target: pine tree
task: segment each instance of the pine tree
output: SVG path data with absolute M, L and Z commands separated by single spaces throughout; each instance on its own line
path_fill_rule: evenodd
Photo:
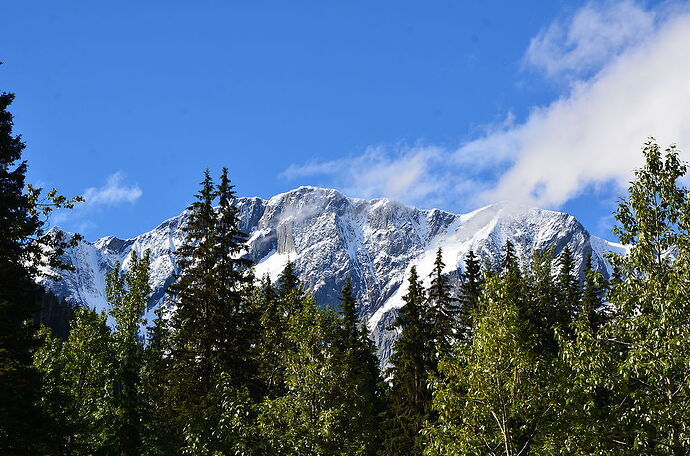
M 461 294 L 460 297 L 459 323 L 460 331 L 459 336 L 464 339 L 468 339 L 471 335 L 471 329 L 474 325 L 473 320 L 473 316 L 477 311 L 478 304 L 482 289 L 482 282 L 481 267 L 479 259 L 472 249 L 467 254 L 465 260 L 465 271 L 463 277 L 463 281 L 460 287 Z
M 432 347 L 429 328 L 424 319 L 426 312 L 425 306 L 426 300 L 425 291 L 417 275 L 416 267 L 412 266 L 410 273 L 407 293 L 403 298 L 405 303 L 399 310 L 394 325 L 400 332 L 399 338 L 394 342 L 394 351 L 389 360 L 390 367 L 387 372 L 391 383 L 389 398 L 389 412 L 384 424 L 385 437 L 383 455 L 414 455 L 421 454 L 423 447 L 420 432 L 422 425 L 430 412 L 431 395 L 428 383 L 428 376 L 432 355 Z
M 440 247 L 437 251 L 433 269 L 430 275 L 432 280 L 427 295 L 428 302 L 427 307 L 429 314 L 427 318 L 431 333 L 431 338 L 435 347 L 431 370 L 436 371 L 436 365 L 441 357 L 448 353 L 456 336 L 455 335 L 457 308 L 456 304 L 457 300 L 452 295 L 450 281 L 447 275 L 442 272 L 445 266 L 442 257 L 442 250 Z
M 591 254 L 586 257 L 583 271 L 585 279 L 582 291 L 580 314 L 586 319 L 586 323 L 594 333 L 605 323 L 605 316 L 601 308 L 603 304 L 603 296 L 607 286 L 606 281 L 602 274 L 593 270 Z
M 27 163 L 20 158 L 25 146 L 20 136 L 12 135 L 13 117 L 7 109 L 14 99 L 14 95 L 0 92 L 0 196 L 0 294 L 0 450 L 8 454 L 36 454 L 45 451 L 45 441 L 40 436 L 50 433 L 44 428 L 49 424 L 36 405 L 40 391 L 40 376 L 32 366 L 32 351 L 36 348 L 35 327 L 31 321 L 37 311 L 34 280 L 39 274 L 39 266 L 64 267 L 59 259 L 65 248 L 77 242 L 79 238 L 75 237 L 68 242 L 57 232 L 45 233 L 44 229 L 46 218 L 54 208 L 72 208 L 81 198 L 68 199 L 60 195 L 53 189 L 43 196 L 40 189 L 29 186 L 24 190 Z M 45 252 L 53 251 L 52 255 L 46 257 Z
M 572 252 L 567 245 L 558 257 L 558 266 L 559 268 L 556 282 L 559 290 L 559 300 L 554 324 L 563 329 L 567 329 L 573 318 L 579 306 L 582 292 L 574 259 Z
M 360 322 L 357 316 L 352 284 L 349 275 L 345 281 L 340 298 L 342 320 L 338 335 L 337 353 L 339 366 L 343 373 L 343 383 L 338 392 L 339 399 L 347 411 L 341 432 L 353 451 L 349 454 L 375 455 L 379 447 L 380 415 L 384 410 L 382 381 L 379 371 L 375 348 L 365 325 Z

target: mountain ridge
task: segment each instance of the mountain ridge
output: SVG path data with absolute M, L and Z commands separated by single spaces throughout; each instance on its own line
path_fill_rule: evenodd
M 517 254 L 527 258 L 533 251 L 552 248 L 557 255 L 567 244 L 574 253 L 580 268 L 586 255 L 591 254 L 595 268 L 608 275 L 610 267 L 604 257 L 605 252 L 623 253 L 624 247 L 591 235 L 572 215 L 504 202 L 495 203 L 464 214 L 456 214 L 440 209 L 418 209 L 387 198 L 365 199 L 347 197 L 337 190 L 303 186 L 267 199 L 240 196 L 236 201 L 243 231 L 249 235 L 247 256 L 256 263 L 255 272 L 258 277 L 268 274 L 274 281 L 288 260 L 292 261 L 301 280 L 321 305 L 335 305 L 345 276 L 350 275 L 359 305 L 358 312 L 367 324 L 383 360 L 390 354 L 391 342 L 395 336 L 385 329 L 392 321 L 405 293 L 407 273 L 413 264 L 417 266 L 420 277 L 427 279 L 437 248 L 443 248 L 446 271 L 458 281 L 464 267 L 464 256 L 470 248 L 489 265 L 500 257 L 501 248 L 509 238 L 515 245 Z M 183 241 L 182 227 L 188 215 L 187 210 L 164 221 L 153 229 L 128 240 L 106 235 L 93 242 L 83 241 L 65 253 L 63 260 L 77 268 L 75 272 L 63 272 L 61 282 L 44 279 L 40 282 L 54 294 L 71 302 L 100 310 L 109 308 L 105 298 L 105 275 L 118 263 L 127 270 L 129 252 L 151 249 L 151 278 L 153 293 L 146 316 L 150 320 L 156 307 L 162 304 L 177 267 L 174 254 Z

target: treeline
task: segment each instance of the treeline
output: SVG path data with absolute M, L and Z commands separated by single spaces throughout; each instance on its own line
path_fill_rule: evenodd
M 43 267 L 67 267 L 58 261 L 68 242 L 44 234 L 45 218 L 54 207 L 70 207 L 79 200 L 24 187 L 25 163 L 20 161 L 23 142 L 11 134 L 12 118 L 6 109 L 13 96 L 0 95 L 0 337 L 0 451 L 9 455 L 477 455 L 690 454 L 690 308 L 690 194 L 678 182 L 687 172 L 673 147 L 663 151 L 651 140 L 644 146 L 645 165 L 637 171 L 626 198 L 620 200 L 615 234 L 629 249 L 625 256 L 610 256 L 613 273 L 608 281 L 587 260 L 579 266 L 570 250 L 537 252 L 520 259 L 509 241 L 494 266 L 482 265 L 473 252 L 468 253 L 460 286 L 452 287 L 439 249 L 431 277 L 424 278 L 411 269 L 403 305 L 390 329 L 398 334 L 387 369 L 382 373 L 365 325 L 358 320 L 351 282 L 347 280 L 336 308 L 317 306 L 288 263 L 276 282 L 254 277 L 251 263 L 242 256 L 247 235 L 240 231 L 234 191 L 225 168 L 216 184 L 207 172 L 190 210 L 183 244 L 176 253 L 179 270 L 167 301 L 144 332 L 145 312 L 150 293 L 149 252 L 133 253 L 121 274 L 119 264 L 105 279 L 109 313 L 76 308 L 68 337 L 63 340 L 31 323 L 37 311 L 33 281 Z

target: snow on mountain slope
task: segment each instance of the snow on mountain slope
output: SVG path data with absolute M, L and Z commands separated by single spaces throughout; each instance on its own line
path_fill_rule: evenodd
M 321 305 L 337 306 L 339 292 L 346 276 L 350 275 L 359 304 L 358 311 L 367 324 L 384 360 L 389 356 L 393 334 L 385 329 L 392 321 L 406 291 L 406 279 L 411 266 L 416 264 L 420 276 L 428 281 L 436 251 L 441 246 L 447 271 L 457 278 L 462 272 L 466 253 L 472 248 L 488 265 L 499 259 L 502 247 L 509 238 L 520 256 L 529 257 L 533 251 L 552 248 L 556 255 L 568 244 L 581 265 L 586 255 L 592 254 L 594 267 L 608 274 L 609 266 L 603 256 L 607 252 L 623 253 L 624 247 L 591 236 L 574 217 L 567 214 L 502 203 L 494 204 L 460 216 L 439 209 L 422 210 L 387 199 L 364 200 L 346 197 L 335 190 L 310 187 L 302 187 L 266 200 L 255 198 L 239 198 L 237 202 L 244 231 L 249 234 L 248 255 L 256 264 L 256 276 L 268 274 L 275 280 L 288 260 L 293 261 L 300 278 Z M 66 253 L 65 260 L 76 267 L 76 271 L 63 273 L 63 281 L 44 281 L 45 286 L 58 295 L 76 303 L 100 310 L 108 308 L 104 293 L 104 275 L 118 262 L 126 270 L 130 253 L 151 250 L 153 294 L 147 317 L 162 301 L 176 269 L 174 253 L 183 240 L 182 228 L 188 215 L 184 213 L 165 221 L 156 228 L 133 239 L 123 240 L 110 236 L 91 243 L 84 241 Z

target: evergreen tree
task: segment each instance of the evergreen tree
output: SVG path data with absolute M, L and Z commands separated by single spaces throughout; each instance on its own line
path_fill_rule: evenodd
M 459 322 L 460 332 L 459 336 L 464 339 L 468 339 L 470 336 L 471 328 L 473 328 L 473 315 L 477 312 L 477 308 L 482 289 L 482 282 L 481 267 L 479 259 L 472 249 L 467 254 L 465 260 L 465 271 L 463 277 L 463 281 L 460 287 L 460 299 Z
M 529 331 L 532 335 L 532 342 L 536 350 L 555 356 L 558 351 L 558 344 L 556 338 L 556 329 L 559 325 L 560 313 L 560 289 L 553 273 L 553 250 L 549 249 L 542 252 L 535 252 L 532 257 L 526 289 L 529 293 L 529 300 L 530 304 L 523 313 Z
M 431 333 L 430 336 L 435 347 L 431 369 L 432 371 L 436 370 L 435 366 L 440 358 L 448 353 L 455 337 L 456 319 L 457 311 L 456 300 L 451 293 L 451 287 L 449 279 L 447 275 L 442 272 L 445 266 L 442 257 L 442 250 L 440 247 L 437 251 L 433 269 L 430 275 L 431 279 L 431 283 L 427 293 L 428 302 L 427 307 L 429 314 L 427 318 Z
M 420 431 L 430 412 L 431 395 L 428 383 L 428 376 L 432 355 L 429 329 L 424 319 L 426 313 L 425 304 L 426 300 L 425 291 L 417 274 L 416 267 L 413 266 L 410 272 L 407 294 L 403 297 L 405 303 L 399 310 L 394 325 L 399 331 L 399 337 L 394 344 L 394 351 L 389 360 L 389 368 L 386 374 L 390 377 L 389 410 L 384 425 L 385 437 L 383 455 L 416 455 L 421 454 L 423 447 Z
M 278 278 L 275 289 L 267 276 L 263 278 L 258 291 L 258 295 L 255 299 L 259 304 L 260 337 L 257 342 L 257 349 L 259 360 L 260 377 L 265 389 L 265 394 L 270 398 L 276 398 L 286 393 L 286 368 L 283 355 L 293 349 L 292 343 L 287 335 L 290 319 L 301 310 L 306 297 L 301 284 L 294 270 L 292 262 L 288 261 Z
M 258 314 L 250 307 L 248 299 L 253 278 L 250 273 L 251 261 L 240 256 L 245 250 L 247 235 L 240 230 L 240 221 L 237 208 L 234 204 L 236 199 L 234 188 L 229 179 L 227 168 L 223 168 L 218 188 L 219 208 L 218 220 L 214 232 L 216 238 L 213 254 L 216 261 L 214 270 L 215 278 L 217 309 L 214 318 L 219 324 L 213 326 L 217 332 L 215 338 L 224 351 L 220 360 L 220 371 L 226 373 L 225 381 L 233 381 L 237 387 L 253 386 L 256 382 L 256 367 L 251 352 L 258 330 Z
M 259 378 L 263 391 L 263 395 L 269 398 L 276 398 L 284 393 L 284 381 L 285 377 L 281 360 L 281 352 L 286 345 L 285 335 L 287 320 L 279 305 L 277 294 L 269 276 L 265 275 L 261 280 L 259 285 L 255 291 L 254 300 L 254 306 L 259 314 L 260 330 L 260 335 L 257 341 L 256 355 L 258 359 Z
M 558 257 L 558 266 L 559 268 L 556 282 L 559 290 L 559 297 L 554 324 L 560 328 L 567 329 L 573 318 L 579 306 L 581 298 L 581 291 L 580 282 L 575 264 L 575 260 L 569 247 L 567 245 Z
M 9 454 L 36 454 L 46 451 L 45 442 L 41 436 L 50 434 L 45 428 L 49 424 L 36 404 L 40 393 L 40 376 L 32 366 L 32 352 L 36 348 L 35 327 L 31 322 L 37 311 L 34 280 L 39 274 L 39 266 L 65 267 L 58 259 L 67 246 L 76 243 L 79 238 L 75 236 L 67 242 L 58 232 L 44 233 L 45 219 L 52 210 L 58 208 L 71 208 L 80 198 L 68 199 L 60 195 L 53 189 L 43 196 L 40 189 L 29 187 L 24 188 L 27 163 L 20 158 L 25 146 L 20 136 L 12 135 L 13 118 L 8 109 L 14 98 L 14 94 L 0 93 L 0 373 L 0 451 Z M 54 252 L 47 258 L 44 252 Z
M 216 309 L 214 274 L 215 260 L 213 254 L 216 240 L 215 231 L 216 219 L 213 207 L 216 191 L 208 170 L 206 170 L 197 199 L 188 209 L 189 215 L 183 230 L 185 237 L 183 245 L 179 247 L 176 253 L 177 262 L 181 272 L 168 290 L 177 307 L 172 317 L 173 330 L 171 347 L 172 361 L 171 370 L 178 400 L 179 412 L 181 416 L 191 412 L 205 402 L 204 398 L 212 388 L 217 349 L 215 340 L 216 332 L 212 326 L 213 313 Z
M 591 254 L 586 257 L 583 273 L 585 278 L 582 292 L 580 314 L 586 319 L 586 323 L 592 331 L 596 332 L 604 323 L 606 317 L 601 309 L 603 302 L 603 296 L 607 286 L 605 278 L 599 273 L 593 270 Z
M 257 323 L 248 303 L 249 288 L 251 284 L 250 263 L 240 256 L 246 236 L 240 229 L 233 188 L 224 168 L 218 188 L 214 185 L 207 170 L 196 200 L 189 208 L 189 216 L 184 229 L 185 235 L 184 245 L 178 249 L 178 263 L 182 272 L 170 289 L 177 308 L 172 318 L 171 360 L 172 386 L 178 399 L 178 412 L 182 423 L 198 422 L 197 414 L 204 414 L 205 407 L 211 407 L 209 396 L 220 380 L 221 373 L 235 382 L 238 388 L 251 386 L 255 373 L 251 354 Z M 218 196 L 220 205 L 217 214 L 213 203 Z
M 382 381 L 379 371 L 375 348 L 370 338 L 365 324 L 361 324 L 357 316 L 355 300 L 351 281 L 349 275 L 345 281 L 340 298 L 340 304 L 342 319 L 338 337 L 337 351 L 339 367 L 343 372 L 343 383 L 338 392 L 339 400 L 347 411 L 342 427 L 343 438 L 349 442 L 354 451 L 349 454 L 375 455 L 379 447 L 380 416 L 384 410 Z

